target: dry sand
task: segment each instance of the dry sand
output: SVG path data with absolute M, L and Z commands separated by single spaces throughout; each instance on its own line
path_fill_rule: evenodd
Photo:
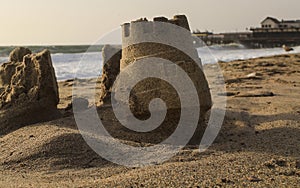
M 70 104 L 73 80 L 59 83 L 61 101 L 59 106 L 65 114 L 64 118 L 49 122 L 29 126 L 19 129 L 0 138 L 0 187 L 140 187 L 144 186 L 159 187 L 259 187 L 299 187 L 300 181 L 300 54 L 294 54 L 225 63 L 220 63 L 226 79 L 227 92 L 220 95 L 228 95 L 227 110 L 222 130 L 212 146 L 203 153 L 199 153 L 196 147 L 186 147 L 179 154 L 163 164 L 138 168 L 130 168 L 117 165 L 105 160 L 92 151 L 83 140 L 76 127 L 75 121 L 70 112 L 63 110 Z M 212 75 L 215 71 L 215 67 L 211 65 L 206 67 Z M 108 124 L 115 124 L 107 117 L 104 121 Z

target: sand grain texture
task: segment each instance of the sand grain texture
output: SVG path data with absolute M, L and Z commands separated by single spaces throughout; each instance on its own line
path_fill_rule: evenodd
M 50 54 L 50 51 L 46 50 L 33 55 L 29 49 L 20 47 L 22 48 L 17 48 L 11 52 L 10 57 L 11 61 L 0 66 L 0 136 L 18 129 L 23 126 L 35 123 L 49 121 L 60 117 L 57 107 L 59 100 L 58 88 L 55 74 Z
M 200 154 L 195 146 L 187 147 L 176 156 L 162 164 L 140 168 L 128 168 L 114 164 L 100 157 L 87 146 L 76 129 L 74 119 L 68 111 L 65 112 L 65 118 L 49 122 L 37 124 L 25 127 L 0 137 L 0 187 L 139 187 L 143 186 L 176 187 L 298 187 L 300 183 L 300 60 L 300 54 L 292 54 L 226 63 L 219 63 L 224 73 L 227 88 L 227 92 L 219 94 L 228 96 L 227 112 L 221 132 L 212 146 L 206 151 Z M 70 103 L 73 80 L 59 83 L 60 95 L 60 108 L 65 108 Z M 205 67 L 208 71 L 207 76 L 212 76 L 215 70 L 214 64 Z M 104 117 L 103 121 L 114 127 L 114 121 L 109 117 Z M 105 116 L 105 109 L 101 109 Z

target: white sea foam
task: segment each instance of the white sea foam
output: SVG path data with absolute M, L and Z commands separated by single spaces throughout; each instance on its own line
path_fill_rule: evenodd
M 71 79 L 75 77 L 80 78 L 90 78 L 95 76 L 93 75 L 99 75 L 102 71 L 102 65 L 103 67 L 101 51 L 97 53 L 95 52 L 91 52 L 89 53 L 58 54 L 53 54 L 52 57 L 52 61 L 56 72 L 57 78 L 58 80 L 62 80 Z M 80 68 L 80 71 L 77 70 Z
M 0 66 L 3 62 L 4 63 L 8 61 L 8 57 L 1 57 L 0 55 Z
M 227 62 L 235 60 L 244 60 L 254 58 L 270 56 L 277 55 L 295 53 L 300 53 L 300 46 L 296 47 L 294 47 L 294 51 L 290 52 L 286 52 L 281 48 L 275 48 L 257 49 L 253 49 L 239 48 L 233 49 L 225 47 L 222 48 L 218 47 L 219 48 L 210 47 L 209 50 L 206 48 L 198 48 L 198 53 L 201 59 L 203 64 L 215 63 L 218 61 L 223 61 Z M 210 54 L 206 53 L 210 50 Z M 211 57 L 213 56 L 214 58 Z
M 91 78 L 101 74 L 103 65 L 101 52 L 91 52 L 87 53 L 62 53 L 52 54 L 52 60 L 56 73 L 58 81 L 65 80 L 75 78 Z M 243 60 L 253 58 L 269 56 L 284 54 L 296 53 L 300 53 L 300 46 L 294 47 L 294 51 L 290 52 L 286 52 L 281 48 L 259 49 L 247 49 L 240 46 L 234 48 L 231 46 L 213 46 L 208 48 L 198 48 L 198 53 L 201 59 L 203 64 L 215 63 L 218 61 L 223 61 L 227 62 L 240 59 Z M 0 64 L 8 61 L 8 57 L 0 57 Z

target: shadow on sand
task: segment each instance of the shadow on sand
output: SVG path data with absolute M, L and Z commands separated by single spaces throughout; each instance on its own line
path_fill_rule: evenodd
M 300 129 L 296 128 L 299 123 L 299 115 L 290 113 L 286 114 L 279 114 L 263 116 L 250 114 L 246 112 L 237 112 L 228 110 L 221 131 L 211 148 L 215 150 L 230 152 L 248 151 L 253 152 L 268 153 L 273 155 L 295 157 L 300 157 L 299 151 L 300 141 Z M 68 134 L 63 134 L 54 138 L 37 150 L 38 152 L 24 158 L 20 158 L 17 160 L 13 160 L 7 161 L 2 165 L 8 168 L 19 163 L 27 163 L 37 166 L 42 165 L 47 161 L 51 170 L 87 168 L 111 166 L 113 164 L 98 155 L 88 146 L 79 133 L 70 133 Z M 273 128 L 263 130 L 255 129 L 264 123 L 274 124 Z M 287 128 L 276 128 L 276 121 L 280 121 L 287 124 Z M 57 123 L 56 126 L 64 126 L 64 124 Z

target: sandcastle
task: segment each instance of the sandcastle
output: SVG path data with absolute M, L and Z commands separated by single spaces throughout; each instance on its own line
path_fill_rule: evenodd
M 150 21 L 146 19 L 141 19 L 128 23 L 122 24 L 122 53 L 120 61 L 113 60 L 113 63 L 120 63 L 120 72 L 124 71 L 126 67 L 134 63 L 138 60 L 145 58 L 154 57 L 160 58 L 168 60 L 181 67 L 186 72 L 193 82 L 197 90 L 201 107 L 200 117 L 203 120 L 206 113 L 211 107 L 211 97 L 207 81 L 203 72 L 200 58 L 199 57 L 191 39 L 190 32 L 185 32 L 190 36 L 178 36 L 171 30 L 163 29 L 154 23 L 162 22 L 170 24 L 174 24 L 189 31 L 190 29 L 186 15 L 177 15 L 172 19 L 168 19 L 164 17 L 157 17 Z M 132 89 L 130 99 L 131 111 L 137 116 L 149 115 L 148 106 L 150 101 L 155 98 L 161 98 L 166 103 L 168 110 L 177 109 L 181 109 L 180 100 L 176 92 L 172 86 L 164 81 L 154 78 L 149 78 L 140 82 Z M 175 67 L 171 64 L 163 67 L 164 74 L 172 73 L 172 68 Z M 176 45 L 187 50 L 189 55 L 175 47 Z M 167 45 L 171 38 L 173 45 Z M 117 75 L 111 75 L 113 81 Z M 102 87 L 103 92 L 106 93 L 105 87 Z M 105 86 L 111 91 L 111 86 Z M 158 40 L 151 40 L 159 38 L 159 42 L 155 42 Z M 107 59 L 103 62 L 106 63 Z M 105 66 L 103 70 L 105 71 Z
M 0 134 L 5 134 L 5 133 L 23 126 L 34 123 L 51 120 L 60 116 L 60 114 L 57 109 L 57 105 L 59 101 L 58 87 L 54 70 L 51 59 L 50 52 L 46 50 L 33 55 L 29 49 L 21 47 L 22 48 L 17 48 L 11 52 L 9 62 L 1 65 L 0 70 Z
M 113 84 L 116 79 L 116 78 L 120 71 L 120 65 L 121 53 L 122 53 L 121 49 L 115 47 L 110 45 L 105 45 L 102 50 L 103 62 L 105 62 L 103 66 L 102 72 L 101 83 L 100 87 L 101 87 L 100 103 L 110 103 L 112 88 Z

